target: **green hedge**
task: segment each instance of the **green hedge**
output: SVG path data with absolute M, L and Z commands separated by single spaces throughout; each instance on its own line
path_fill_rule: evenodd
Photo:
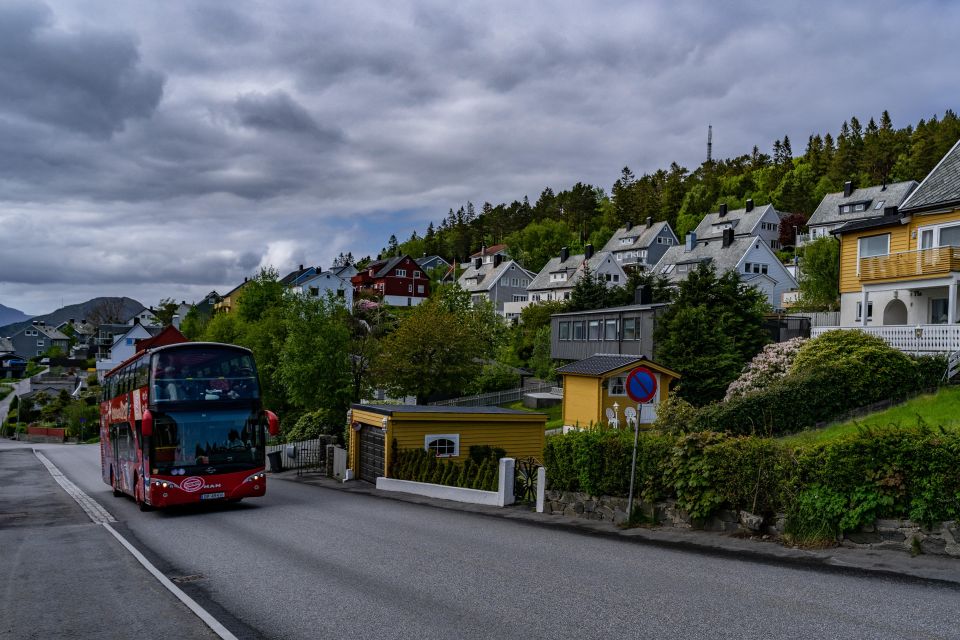
M 795 432 L 843 416 L 851 410 L 888 400 L 898 401 L 938 385 L 946 368 L 946 359 L 936 356 L 897 360 L 894 367 L 887 361 L 864 367 L 840 360 L 832 366 L 819 366 L 793 373 L 771 384 L 764 390 L 706 406 L 698 410 L 690 425 L 690 431 L 723 431 L 738 434 L 782 435 Z
M 800 542 L 830 541 L 839 534 L 873 522 L 877 518 L 906 518 L 926 524 L 960 517 L 960 433 L 946 432 L 920 424 L 910 427 L 890 427 L 868 430 L 829 442 L 795 448 L 768 438 L 705 432 L 677 435 L 643 432 L 639 439 L 636 494 L 647 502 L 671 497 L 695 519 L 708 518 L 721 509 L 744 510 L 768 517 L 776 513 L 787 513 L 787 532 Z M 593 430 L 554 436 L 547 439 L 544 457 L 551 489 L 602 495 L 627 496 L 633 436 L 626 432 Z
M 472 456 L 462 464 L 451 460 L 438 458 L 431 452 L 421 449 L 409 449 L 405 450 L 393 450 L 390 478 L 490 491 L 497 491 L 499 482 L 499 470 L 498 461 L 492 457 L 479 458 L 479 456 Z

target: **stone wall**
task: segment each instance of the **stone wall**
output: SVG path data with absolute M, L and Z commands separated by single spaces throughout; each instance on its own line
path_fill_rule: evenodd
M 943 522 L 929 529 L 907 520 L 877 520 L 875 524 L 844 535 L 838 543 L 844 547 L 894 550 L 912 553 L 960 557 L 960 527 L 956 521 Z M 636 503 L 651 524 L 667 528 L 694 529 L 724 533 L 739 533 L 777 540 L 781 539 L 784 531 L 785 517 L 779 514 L 773 523 L 765 522 L 762 517 L 745 511 L 722 510 L 705 521 L 695 521 L 672 500 L 648 504 L 637 499 Z M 544 513 L 604 521 L 619 525 L 627 520 L 627 499 L 622 497 L 592 496 L 584 493 L 547 490 L 545 494 Z

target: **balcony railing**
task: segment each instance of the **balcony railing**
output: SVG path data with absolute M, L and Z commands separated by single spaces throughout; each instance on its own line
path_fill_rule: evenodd
M 932 248 L 902 252 L 886 255 L 860 258 L 860 281 L 872 281 L 942 274 L 960 270 L 960 247 L 938 247 Z
M 940 324 L 928 324 L 913 326 L 899 325 L 895 326 L 853 327 L 816 327 L 811 329 L 811 337 L 815 338 L 828 331 L 837 330 L 861 330 L 867 333 L 881 338 L 891 346 L 906 353 L 915 354 L 927 354 L 950 353 L 960 350 L 960 325 Z

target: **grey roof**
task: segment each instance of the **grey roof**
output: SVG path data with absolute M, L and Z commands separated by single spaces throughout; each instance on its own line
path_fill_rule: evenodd
M 295 284 L 300 277 L 312 270 L 316 270 L 316 267 L 308 266 L 304 267 L 302 266 L 296 270 L 291 271 L 289 274 L 280 279 L 280 283 L 286 285 Z
M 426 263 L 437 261 L 449 266 L 450 263 L 445 260 L 442 256 L 436 255 L 432 255 L 428 256 L 424 256 L 415 260 L 418 265 L 422 266 Z
M 368 265 L 365 270 L 374 269 L 375 272 L 373 277 L 377 278 L 384 277 L 395 267 L 407 257 L 406 255 L 402 255 L 386 259 L 375 261 Z
M 7 352 L 14 352 L 15 350 L 11 341 L 6 338 L 0 337 L 0 354 Z
M 624 312 L 628 312 L 652 310 L 667 306 L 671 303 L 655 303 L 651 304 L 636 304 L 617 307 L 611 307 L 582 311 L 577 311 L 551 314 L 551 317 L 565 317 L 596 314 L 608 314 Z
M 489 291 L 495 281 L 513 265 L 517 267 L 524 275 L 532 280 L 535 276 L 530 272 L 522 268 L 514 260 L 508 260 L 496 266 L 492 263 L 482 263 L 478 270 L 472 261 L 458 279 L 458 284 L 465 290 L 469 292 L 478 292 Z
M 34 329 L 42 333 L 52 340 L 69 340 L 69 337 L 50 325 L 41 325 L 28 325 L 24 329 Z
M 557 373 L 564 374 L 593 375 L 598 376 L 646 360 L 645 356 L 604 354 L 596 354 L 590 357 L 557 368 Z
M 842 226 L 831 231 L 832 235 L 837 235 L 850 232 L 883 227 L 891 225 L 904 223 L 903 216 L 899 213 L 852 221 Z
M 704 241 L 698 240 L 697 244 L 691 251 L 687 252 L 684 244 L 671 246 L 665 253 L 654 269 L 654 273 L 662 273 L 666 265 L 693 264 L 701 262 L 711 262 L 719 275 L 735 268 L 743 256 L 755 242 L 766 244 L 763 240 L 755 235 L 744 237 L 734 237 L 733 241 L 726 249 L 722 245 L 722 239 L 717 238 Z M 680 273 L 675 267 L 670 273 L 664 274 L 670 282 L 677 282 L 685 279 L 687 273 Z
M 960 204 L 960 141 L 959 139 L 904 203 L 900 209 L 904 212 L 920 212 Z
M 645 225 L 638 225 L 632 226 L 629 230 L 625 227 L 619 228 L 603 247 L 602 251 L 624 251 L 647 248 L 654 243 L 656 238 L 664 227 L 669 227 L 669 223 L 665 221 L 653 223 L 649 228 Z M 626 244 L 621 244 L 621 239 L 632 238 L 633 242 Z M 674 235 L 671 227 L 671 233 Z
M 718 238 L 722 236 L 721 226 L 732 222 L 735 235 L 745 235 L 752 234 L 753 229 L 764 215 L 769 211 L 773 211 L 779 221 L 779 212 L 770 204 L 760 206 L 756 206 L 748 213 L 745 208 L 729 211 L 722 219 L 718 212 L 708 213 L 697 226 L 695 230 L 698 241 L 707 238 Z
M 552 258 L 537 275 L 528 287 L 528 291 L 536 291 L 572 288 L 582 275 L 580 268 L 584 261 L 585 254 L 570 255 L 566 261 L 561 261 L 559 256 Z M 594 254 L 587 263 L 592 272 L 596 272 L 599 265 L 611 255 L 609 251 L 601 251 Z M 550 273 L 565 271 L 567 275 L 567 280 L 550 282 Z
M 357 409 L 389 416 L 396 414 L 421 413 L 455 413 L 481 415 L 487 414 L 500 415 L 544 415 L 521 410 L 498 407 L 466 407 L 423 405 L 394 405 L 360 404 L 354 403 L 350 407 Z
M 912 180 L 901 182 L 855 189 L 849 197 L 844 197 L 843 192 L 832 193 L 826 194 L 808 222 L 808 226 L 814 226 L 847 222 L 883 216 L 884 210 L 890 207 L 899 207 L 917 186 L 917 182 Z M 847 213 L 840 213 L 840 207 L 847 204 L 862 203 L 868 203 L 864 211 Z

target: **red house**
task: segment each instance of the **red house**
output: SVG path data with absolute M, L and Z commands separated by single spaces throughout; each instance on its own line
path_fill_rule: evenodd
M 366 268 L 351 278 L 355 293 L 372 292 L 382 297 L 385 304 L 396 306 L 413 306 L 419 304 L 430 295 L 430 280 L 415 261 L 407 255 L 371 262 Z

